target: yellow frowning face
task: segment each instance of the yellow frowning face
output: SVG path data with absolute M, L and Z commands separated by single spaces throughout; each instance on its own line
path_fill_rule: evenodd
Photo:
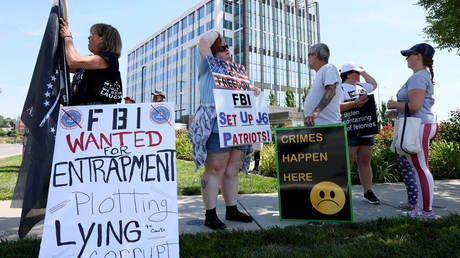
M 312 189 L 310 195 L 310 200 L 313 207 L 319 212 L 323 214 L 330 215 L 335 214 L 342 210 L 345 204 L 345 194 L 341 188 L 341 187 L 334 183 L 329 181 L 324 181 L 315 185 Z

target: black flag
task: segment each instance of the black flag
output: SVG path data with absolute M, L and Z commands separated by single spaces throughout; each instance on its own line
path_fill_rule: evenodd
M 22 113 L 21 118 L 28 131 L 25 136 L 23 157 L 11 207 L 18 208 L 22 207 L 22 212 L 18 234 L 20 238 L 24 238 L 33 226 L 44 218 L 48 193 L 49 182 L 54 150 L 56 129 L 61 97 L 61 88 L 67 88 L 68 76 L 65 61 L 64 43 L 59 34 L 59 17 L 62 17 L 62 11 L 58 0 L 54 0 L 32 77 L 29 89 Z

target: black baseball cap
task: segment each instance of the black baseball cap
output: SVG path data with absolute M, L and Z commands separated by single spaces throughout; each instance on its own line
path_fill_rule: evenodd
M 414 46 L 407 50 L 402 50 L 400 51 L 403 56 L 408 56 L 414 52 L 426 55 L 432 57 L 433 57 L 435 52 L 434 48 L 430 45 L 426 43 L 421 43 L 414 45 Z

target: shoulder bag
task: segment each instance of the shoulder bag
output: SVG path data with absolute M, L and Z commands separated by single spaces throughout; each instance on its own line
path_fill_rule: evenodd
M 394 137 L 390 147 L 391 150 L 396 153 L 402 155 L 406 155 L 415 154 L 421 151 L 420 133 L 421 123 L 421 119 L 416 117 L 410 117 L 410 111 L 407 102 L 405 105 L 405 113 L 403 117 L 396 119 L 394 129 Z

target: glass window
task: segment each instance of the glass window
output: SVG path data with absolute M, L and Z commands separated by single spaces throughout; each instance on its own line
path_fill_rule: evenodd
M 170 27 L 169 29 L 168 27 L 167 34 L 167 35 L 169 39 L 172 35 L 172 27 Z
M 183 44 L 187 42 L 187 36 L 185 35 L 181 37 L 181 44 Z
M 181 21 L 181 28 L 184 29 L 186 28 L 188 24 L 187 23 L 187 18 L 183 18 Z
M 230 21 L 228 21 L 224 19 L 224 28 L 227 29 L 232 30 L 233 28 L 232 22 Z
M 198 11 L 198 20 L 199 20 L 204 17 L 204 6 L 203 6 L 199 8 Z
M 211 1 L 207 3 L 206 6 L 206 13 L 209 14 L 214 11 L 214 1 Z
M 175 40 L 173 44 L 173 46 L 175 49 L 178 45 L 178 40 Z
M 233 8 L 232 9 L 232 4 L 231 2 L 227 2 L 226 0 L 225 5 L 225 12 L 232 14 Z M 249 5 L 250 7 L 250 2 Z
M 178 32 L 179 27 L 179 23 L 175 23 L 177 24 L 174 24 L 173 28 L 174 34 L 177 34 Z
M 189 33 L 188 39 L 191 40 L 194 38 L 194 33 L 195 35 L 194 30 L 193 30 L 190 32 Z
M 233 44 L 233 42 L 232 38 L 228 37 L 224 37 L 226 43 L 230 46 L 234 45 Z
M 198 34 L 198 35 L 202 35 L 200 34 L 204 33 L 204 25 L 202 25 L 199 27 Z
M 161 35 L 161 42 L 164 42 L 165 38 L 165 32 L 162 32 Z
M 212 20 L 206 24 L 206 30 L 208 31 L 212 29 L 213 29 L 214 25 L 214 21 Z
M 191 25 L 193 24 L 195 20 L 194 13 L 191 13 L 188 17 L 188 24 Z

